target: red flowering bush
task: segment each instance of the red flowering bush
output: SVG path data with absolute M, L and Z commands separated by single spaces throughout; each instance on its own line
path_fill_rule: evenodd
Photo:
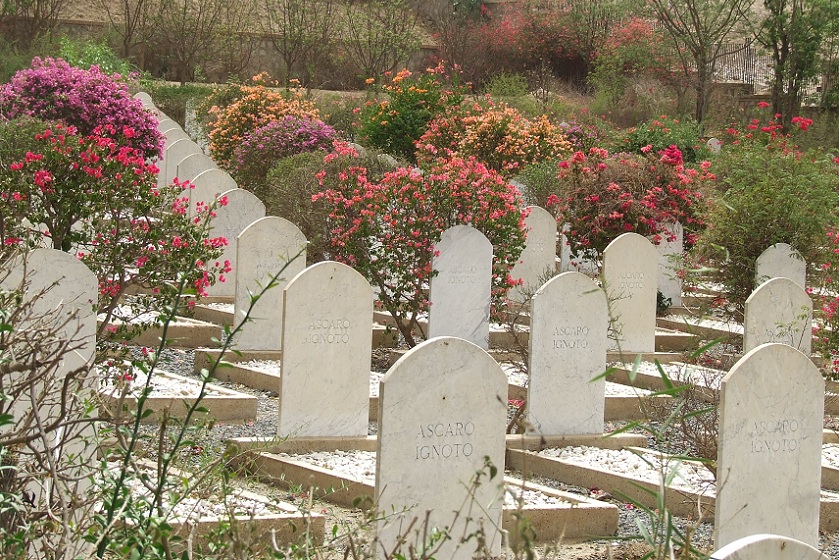
M 605 149 L 593 148 L 586 154 L 577 151 L 570 159 L 559 163 L 559 190 L 547 203 L 555 209 L 561 222 L 569 225 L 566 235 L 575 255 L 593 257 L 600 255 L 609 243 L 623 233 L 631 231 L 654 238 L 660 234 L 662 223 L 678 221 L 685 227 L 685 241 L 687 245 L 695 244 L 697 231 L 702 225 L 701 210 L 702 188 L 715 177 L 708 171 L 711 165 L 704 161 L 699 170 L 684 167 L 681 151 L 674 145 L 654 155 L 650 150 L 645 156 L 625 154 L 609 155 Z
M 317 120 L 319 116 L 319 112 L 313 103 L 305 99 L 301 91 L 294 89 L 279 91 L 272 90 L 265 85 L 267 77 L 264 73 L 253 77 L 255 84 L 250 86 L 243 85 L 239 87 L 232 103 L 224 107 L 214 106 L 210 109 L 212 120 L 209 125 L 210 152 L 217 164 L 226 169 L 232 169 L 234 165 L 234 155 L 237 148 L 244 140 L 246 135 L 267 124 L 287 116 Z
M 162 155 L 163 139 L 157 128 L 157 121 L 151 113 L 145 110 L 141 102 L 130 95 L 128 88 L 118 74 L 108 76 L 95 65 L 86 70 L 71 66 L 62 59 L 43 59 L 35 57 L 31 68 L 18 71 L 10 81 L 0 87 L 0 115 L 10 119 L 20 116 L 35 117 L 46 120 L 61 121 L 76 128 L 82 136 L 90 134 L 99 126 L 99 133 L 112 138 L 120 144 L 138 150 L 144 157 L 151 158 Z
M 143 287 L 160 295 L 156 297 L 136 297 L 132 307 L 140 313 L 168 310 L 177 285 L 199 293 L 214 280 L 215 271 L 225 266 L 215 262 L 226 242 L 225 238 L 207 239 L 206 224 L 211 209 L 195 218 L 186 216 L 188 201 L 177 198 L 184 185 L 157 186 L 157 167 L 147 162 L 141 151 L 115 142 L 112 129 L 96 127 L 93 134 L 83 135 L 71 126 L 28 119 L 0 124 L 0 240 L 7 256 L 15 249 L 37 246 L 47 240 L 56 248 L 76 254 L 98 277 L 100 293 L 98 308 L 101 321 L 97 338 L 101 342 L 124 333 L 108 329 L 109 320 L 117 315 L 121 299 L 130 287 Z
M 433 68 L 429 68 L 422 74 L 413 74 L 407 70 L 402 70 L 381 86 L 388 97 L 384 100 L 369 101 L 365 106 L 362 115 L 361 137 L 369 145 L 396 156 L 415 162 L 415 143 L 425 131 L 429 122 L 447 108 L 459 105 L 463 98 L 464 88 L 459 83 L 459 71 L 448 74 L 444 65 L 440 64 Z
M 414 334 L 419 313 L 427 310 L 426 288 L 433 273 L 431 264 L 433 247 L 447 228 L 460 224 L 470 225 L 482 231 L 494 246 L 493 285 L 493 308 L 497 310 L 514 282 L 508 274 L 524 247 L 524 208 L 519 192 L 498 174 L 473 158 L 434 162 L 425 174 L 415 169 L 401 168 L 385 174 L 380 181 L 369 181 L 366 168 L 352 165 L 338 175 L 337 182 L 326 182 L 329 176 L 321 173 L 323 192 L 316 194 L 312 200 L 324 202 L 330 210 L 331 244 L 335 258 L 358 269 L 379 290 L 379 304 L 396 318 L 401 333 L 409 345 L 416 345 Z M 347 149 L 344 156 L 355 157 Z
M 525 119 L 517 110 L 502 103 L 496 103 L 487 97 L 484 103 L 476 103 L 470 108 L 453 107 L 430 123 L 426 132 L 417 143 L 417 159 L 421 162 L 429 162 L 439 158 L 465 158 L 474 157 L 491 169 L 507 176 L 517 173 L 524 165 L 548 159 L 558 159 L 571 151 L 571 145 L 565 137 L 561 128 L 552 124 L 545 115 L 533 120 Z

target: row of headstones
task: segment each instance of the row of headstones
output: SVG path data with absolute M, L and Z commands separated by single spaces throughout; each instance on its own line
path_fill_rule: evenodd
M 283 310 L 280 319 L 259 315 L 251 324 L 257 333 L 279 326 L 283 352 L 283 373 L 281 377 L 279 434 L 295 433 L 308 436 L 365 435 L 366 427 L 368 361 L 373 301 L 372 288 L 355 270 L 337 263 L 326 262 L 307 268 L 285 283 L 281 279 L 271 297 L 277 298 L 273 306 Z M 600 434 L 603 430 L 605 402 L 605 380 L 597 379 L 607 368 L 609 309 L 606 292 L 582 273 L 568 272 L 554 277 L 538 290 L 531 304 L 531 331 L 529 352 L 528 415 L 531 424 L 543 435 Z M 436 308 L 463 306 L 449 332 L 440 333 L 432 313 L 429 337 L 454 336 L 467 340 L 475 333 L 462 319 L 469 314 L 468 302 L 480 301 L 482 323 L 487 323 L 490 270 L 489 242 L 480 232 L 467 226 L 456 226 L 444 232 L 435 268 L 441 271 L 431 282 L 432 311 Z M 804 289 L 786 278 L 774 278 L 757 289 L 747 303 L 747 351 L 767 342 L 781 342 L 797 348 L 809 356 L 809 339 L 806 335 L 812 308 Z M 647 240 L 635 234 L 625 234 L 617 246 L 619 256 L 622 243 L 636 243 L 651 250 Z M 479 301 L 475 297 L 479 264 L 483 267 L 485 297 Z M 606 254 L 607 271 L 613 265 L 611 245 Z M 485 349 L 485 338 L 470 341 Z M 563 406 L 573 394 L 574 406 Z M 441 290 L 452 303 L 438 297 Z M 633 286 L 643 284 L 642 280 L 627 282 Z M 643 259 L 633 259 L 634 266 Z
M 470 509 L 479 519 L 458 518 L 451 531 L 457 536 L 473 532 L 483 518 L 485 527 L 500 527 L 501 488 L 485 479 L 481 485 L 474 485 L 476 473 L 486 471 L 488 462 L 502 470 L 504 463 L 506 408 L 506 376 L 491 356 L 477 346 L 458 338 L 440 337 L 425 342 L 405 354 L 382 379 L 380 389 L 376 484 L 376 503 L 386 514 L 379 523 L 379 534 L 388 548 L 414 517 L 431 511 L 430 523 L 438 527 L 451 523 L 452 512 Z M 720 409 L 720 434 L 715 511 L 715 542 L 718 548 L 755 533 L 777 533 L 814 546 L 818 544 L 821 468 L 822 407 L 824 383 L 818 370 L 804 354 L 785 344 L 765 344 L 746 354 L 723 379 Z M 458 538 L 454 538 L 444 555 L 464 558 L 454 552 Z M 483 508 L 469 508 L 472 499 Z
M 722 385 L 717 526 L 719 545 L 755 531 L 771 531 L 814 543 L 818 524 L 823 380 L 807 356 L 786 345 L 769 344 L 749 352 L 726 377 Z M 400 502 L 398 495 L 434 488 L 434 496 L 458 496 L 457 492 L 442 492 L 439 464 L 460 458 L 466 465 L 461 470 L 443 469 L 458 476 L 456 488 L 484 466 L 485 455 L 497 466 L 503 465 L 504 428 L 506 417 L 506 377 L 488 353 L 458 338 L 437 338 L 408 353 L 384 378 L 380 392 L 379 493 L 387 491 L 387 503 L 425 504 L 413 495 Z M 287 337 L 300 337 L 302 344 L 288 346 L 287 363 L 305 365 L 309 359 L 325 357 L 325 373 L 333 373 L 353 355 L 359 360 L 351 369 L 364 381 L 351 390 L 360 404 L 349 417 L 331 416 L 328 424 L 316 426 L 326 412 L 355 397 L 336 383 L 338 375 L 315 380 L 309 367 L 284 371 L 283 379 L 300 384 L 300 394 L 318 394 L 319 403 L 295 417 L 289 407 L 290 385 L 286 384 L 281 396 L 284 418 L 293 424 L 280 430 L 299 435 L 307 425 L 327 435 L 366 435 L 366 426 L 369 337 L 365 328 L 354 331 L 355 325 L 371 320 L 373 295 L 370 286 L 356 271 L 338 263 L 318 263 L 294 279 L 284 290 Z M 81 364 L 92 357 L 95 324 L 92 306 L 96 298 L 96 277 L 72 256 L 56 250 L 38 249 L 27 256 L 26 275 L 30 297 L 37 296 L 35 315 L 55 317 L 66 332 L 58 337 L 72 340 Z M 606 308 L 605 293 L 582 275 L 568 272 L 552 280 L 535 299 L 534 322 L 538 324 L 551 317 L 550 309 L 578 310 L 578 316 L 585 319 L 593 309 L 602 317 Z M 24 276 L 23 262 L 15 264 L 3 287 L 15 286 Z M 587 326 L 573 325 L 570 332 L 562 321 L 553 334 L 583 334 Z M 550 345 L 555 350 L 590 350 L 588 344 Z M 773 477 L 768 487 L 786 489 L 781 495 L 764 491 L 767 476 Z M 321 291 L 326 286 L 331 298 L 312 298 L 312 290 Z M 606 325 L 603 319 L 596 328 L 604 335 Z M 452 508 L 445 504 L 434 511 L 450 512 Z M 570 363 L 558 355 L 554 363 Z M 550 301 L 553 291 L 561 302 Z M 406 475 L 404 468 L 420 469 Z

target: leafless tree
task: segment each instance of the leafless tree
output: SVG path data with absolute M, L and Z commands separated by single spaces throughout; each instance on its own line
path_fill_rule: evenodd
M 263 30 L 269 37 L 274 47 L 280 54 L 284 62 L 286 71 L 286 80 L 298 78 L 307 86 L 316 79 L 318 66 L 335 42 L 335 32 L 338 14 L 335 0 L 265 0 L 264 8 L 266 16 L 263 25 Z
M 67 0 L 4 0 L 0 5 L 0 29 L 16 48 L 27 50 L 38 40 L 44 38 L 51 38 L 56 29 L 62 10 L 66 7 Z
M 691 78 L 696 96 L 694 117 L 700 124 L 707 114 L 711 95 L 714 75 L 718 62 L 723 55 L 721 48 L 722 44 L 737 34 L 746 23 L 754 0 L 649 0 L 654 15 L 672 39 L 682 60 L 683 71 Z

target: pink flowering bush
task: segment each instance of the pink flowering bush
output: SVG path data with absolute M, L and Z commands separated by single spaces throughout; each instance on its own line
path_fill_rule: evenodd
M 514 282 L 508 273 L 521 253 L 524 243 L 523 221 L 526 214 L 520 195 L 503 177 L 474 158 L 435 161 L 424 174 L 415 169 L 401 168 L 385 174 L 380 181 L 368 180 L 367 169 L 361 166 L 349 166 L 332 182 L 326 174 L 320 174 L 323 191 L 312 198 L 328 207 L 332 250 L 335 258 L 356 268 L 379 290 L 379 304 L 396 318 L 399 329 L 408 344 L 414 346 L 419 314 L 428 308 L 426 289 L 433 274 L 432 265 L 433 247 L 445 229 L 460 224 L 470 225 L 482 231 L 494 246 L 493 287 L 493 307 L 497 312 Z M 345 148 L 344 155 L 356 156 Z
M 144 288 L 150 297 L 134 296 L 132 307 L 140 312 L 167 311 L 178 288 L 201 294 L 226 265 L 216 261 L 227 239 L 207 237 L 207 220 L 212 214 L 210 207 L 193 219 L 186 215 L 188 201 L 178 197 L 185 185 L 157 186 L 157 167 L 147 162 L 141 151 L 116 143 L 107 127 L 97 128 L 88 136 L 60 122 L 48 123 L 27 119 L 0 124 L 0 239 L 3 249 L 0 259 L 13 251 L 36 246 L 47 240 L 53 247 L 76 254 L 99 278 L 99 311 L 101 320 L 97 338 L 101 342 L 126 334 L 127 327 L 115 330 L 108 327 L 122 298 L 130 288 Z
M 578 151 L 570 159 L 560 162 L 558 175 L 559 185 L 558 192 L 549 199 L 548 205 L 557 212 L 560 223 L 567 223 L 569 228 L 566 234 L 574 255 L 594 258 L 601 254 L 608 244 L 618 236 L 630 231 L 660 239 L 662 225 L 667 222 L 679 221 L 685 228 L 685 242 L 689 246 L 696 242 L 696 235 L 702 224 L 702 189 L 715 178 L 709 171 L 710 164 L 703 162 L 699 169 L 685 168 L 680 150 L 673 145 L 655 155 L 649 149 L 644 156 L 625 154 L 610 155 L 605 149 L 592 148 L 588 154 Z
M 552 124 L 545 115 L 533 120 L 526 119 L 517 110 L 502 103 L 496 103 L 487 97 L 483 103 L 476 103 L 470 108 L 452 107 L 429 124 L 428 129 L 417 142 L 417 158 L 420 163 L 426 163 L 439 158 L 465 158 L 474 157 L 489 168 L 508 177 L 516 173 L 525 165 L 548 159 L 558 159 L 571 151 L 571 145 L 565 137 L 561 128 Z
M 839 269 L 839 229 L 834 225 L 829 227 L 826 233 L 825 253 L 822 262 L 818 265 L 813 288 L 807 288 L 814 301 L 813 351 L 821 355 L 823 359 L 821 367 L 824 376 L 833 381 L 839 381 L 839 277 L 834 277 Z
M 87 70 L 71 66 L 62 59 L 42 58 L 35 57 L 30 68 L 17 72 L 10 81 L 0 87 L 0 115 L 10 119 L 20 116 L 28 116 L 46 120 L 59 121 L 74 127 L 83 135 L 91 134 L 99 126 L 99 134 L 110 137 L 120 144 L 138 150 L 145 158 L 153 158 L 162 155 L 163 138 L 157 128 L 157 121 L 152 114 L 144 109 L 142 103 L 130 95 L 128 88 L 118 74 L 107 75 L 94 65 Z
M 682 152 L 682 156 L 685 162 L 694 163 L 697 159 L 697 148 L 700 142 L 699 126 L 693 121 L 670 118 L 666 115 L 662 115 L 658 118 L 629 129 L 624 137 L 622 142 L 616 147 L 622 151 L 634 153 L 643 153 L 644 148 L 655 153 L 674 145 Z
M 319 120 L 297 117 L 288 115 L 258 128 L 246 134 L 242 142 L 236 147 L 231 166 L 232 174 L 239 184 L 246 187 L 257 186 L 263 182 L 271 169 L 278 160 L 301 153 L 319 151 L 329 151 L 337 135 L 334 129 Z

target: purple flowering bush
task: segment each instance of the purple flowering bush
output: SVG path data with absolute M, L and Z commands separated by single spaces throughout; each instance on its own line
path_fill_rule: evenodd
M 331 150 L 333 141 L 338 138 L 335 129 L 317 119 L 301 118 L 289 115 L 268 123 L 245 135 L 243 140 L 235 150 L 232 165 L 232 174 L 241 185 L 248 187 L 256 187 L 263 183 L 272 167 L 281 159 L 303 153 L 320 151 L 327 152 Z
M 126 85 L 118 74 L 108 75 L 95 66 L 87 70 L 74 67 L 61 59 L 35 57 L 30 68 L 17 72 L 9 82 L 0 86 L 0 116 L 10 119 L 20 116 L 36 117 L 43 120 L 60 121 L 75 128 L 83 135 L 93 134 L 94 129 L 108 125 L 108 133 L 118 144 L 138 150 L 145 157 L 149 158 L 162 155 L 163 139 L 157 128 L 156 118 L 144 108 L 139 100 L 132 98 Z
M 601 136 L 597 129 L 591 125 L 580 123 L 573 120 L 560 123 L 560 127 L 568 140 L 572 145 L 575 151 L 580 151 L 587 153 L 600 142 Z

